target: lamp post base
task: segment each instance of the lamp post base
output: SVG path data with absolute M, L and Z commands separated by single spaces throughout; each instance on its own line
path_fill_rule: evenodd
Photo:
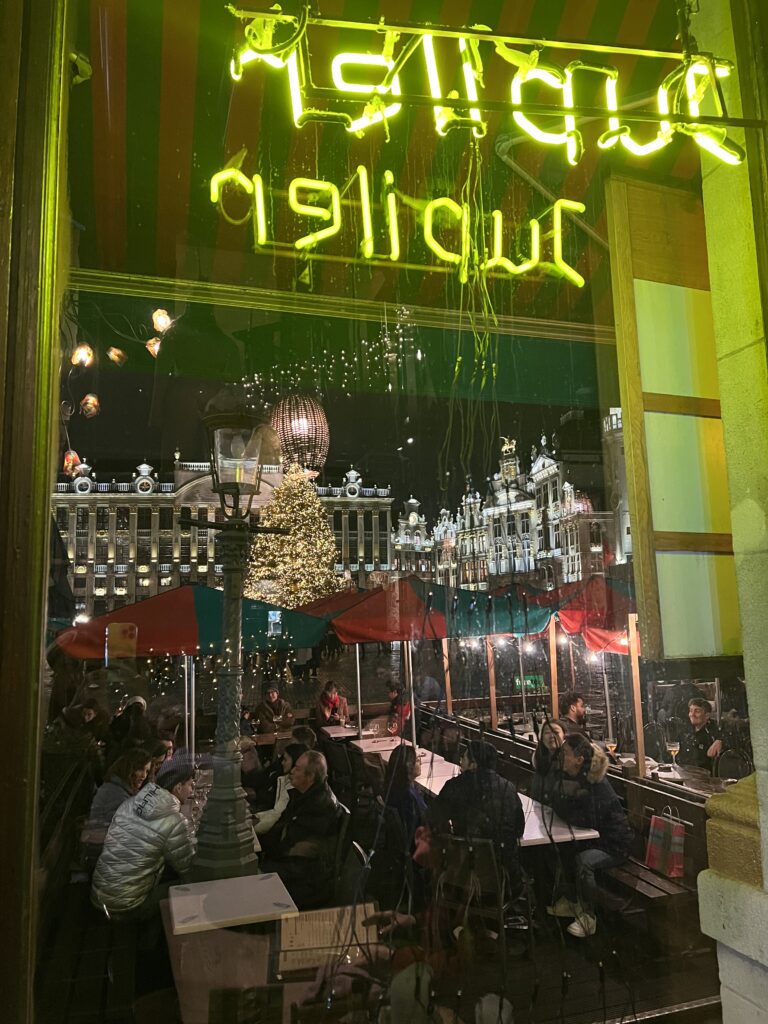
M 214 784 L 206 802 L 197 836 L 197 849 L 192 868 L 192 877 L 196 881 L 235 877 L 259 873 L 258 862 L 255 846 L 255 836 L 245 793 L 239 782 L 240 767 L 238 763 L 226 758 L 227 763 L 221 764 L 217 754 Z

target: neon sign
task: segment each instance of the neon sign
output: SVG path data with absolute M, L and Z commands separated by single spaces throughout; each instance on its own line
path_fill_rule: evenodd
M 288 184 L 287 205 L 306 226 L 297 237 L 276 239 L 267 218 L 267 189 L 260 173 L 250 177 L 237 167 L 230 166 L 212 176 L 209 196 L 227 222 L 237 226 L 251 223 L 255 251 L 279 251 L 287 246 L 296 253 L 313 250 L 318 244 L 342 235 L 342 243 L 352 237 L 354 247 L 345 257 L 370 262 L 398 263 L 401 255 L 401 239 L 405 218 L 391 170 L 383 172 L 381 202 L 374 203 L 368 169 L 362 165 L 357 167 L 352 180 L 340 186 L 326 180 L 297 177 Z M 460 203 L 448 196 L 439 196 L 424 203 L 415 224 L 422 240 L 443 268 L 455 273 L 463 285 L 474 273 L 512 279 L 537 272 L 565 280 L 580 288 L 586 281 L 563 257 L 564 212 L 584 213 L 584 204 L 561 198 L 526 225 L 528 237 L 526 254 L 515 253 L 514 231 L 507 227 L 511 239 L 505 239 L 504 215 L 497 209 L 491 212 L 489 233 L 485 223 L 478 222 L 468 202 Z M 381 219 L 381 237 L 386 239 L 387 251 L 376 253 L 375 214 L 378 208 Z M 280 201 L 282 193 L 271 193 L 269 206 Z M 342 194 L 357 195 L 342 206 Z M 246 212 L 232 213 L 235 204 Z
M 568 164 L 577 165 L 585 150 L 585 138 L 577 123 L 583 118 L 604 123 L 595 145 L 601 149 L 620 148 L 641 158 L 663 151 L 679 133 L 691 137 L 699 147 L 729 165 L 742 163 L 745 151 L 728 135 L 729 120 L 721 83 L 733 71 L 733 63 L 710 54 L 632 50 L 587 44 L 542 42 L 495 35 L 485 27 L 455 30 L 375 23 L 339 21 L 310 17 L 306 8 L 298 18 L 283 14 L 277 9 L 266 12 L 233 12 L 245 20 L 245 42 L 235 53 L 229 71 L 236 82 L 250 65 L 261 64 L 286 76 L 293 123 L 299 129 L 311 123 L 332 123 L 357 136 L 388 128 L 406 105 L 425 103 L 433 107 L 434 129 L 442 137 L 452 130 L 468 129 L 476 139 L 486 135 L 490 111 L 508 111 L 521 132 L 541 144 L 561 148 Z M 578 59 L 559 65 L 541 59 L 544 48 L 603 53 L 620 52 L 676 63 L 655 90 L 655 107 L 645 111 L 620 109 L 620 72 L 614 65 Z M 337 53 L 326 68 L 312 59 L 307 34 L 342 27 L 363 33 L 367 49 Z M 601 107 L 582 108 L 577 104 L 596 75 L 604 101 Z M 447 62 L 459 58 L 463 91 L 445 89 Z M 655 134 L 644 140 L 638 137 L 636 125 L 644 122 L 655 125 Z M 289 39 L 275 42 L 275 32 L 287 25 L 292 29 Z M 528 97 L 545 89 L 550 101 L 536 104 Z M 506 91 L 507 100 L 491 100 L 492 89 Z M 408 93 L 404 88 L 405 76 L 418 88 Z M 553 117 L 561 121 L 559 129 L 550 127 Z M 327 86 L 314 85 L 325 77 Z

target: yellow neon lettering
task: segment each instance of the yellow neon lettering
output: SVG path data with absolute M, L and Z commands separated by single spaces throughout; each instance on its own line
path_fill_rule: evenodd
M 400 259 L 400 244 L 397 211 L 397 200 L 394 190 L 394 174 L 390 171 L 385 169 L 383 177 L 385 192 L 385 211 L 390 243 L 390 259 L 393 263 Z
M 537 219 L 530 220 L 529 224 L 531 235 L 531 257 L 517 265 L 509 258 L 502 255 L 503 237 L 503 216 L 501 210 L 494 210 L 491 215 L 493 224 L 492 245 L 492 256 L 480 267 L 485 272 L 498 268 L 514 276 L 518 276 L 530 272 L 538 265 L 540 258 L 540 225 Z
M 573 80 L 576 73 L 582 71 L 606 75 L 606 95 L 609 109 L 617 109 L 610 106 L 610 85 L 614 86 L 612 94 L 614 102 L 616 101 L 615 84 L 618 74 L 618 69 L 612 66 L 585 63 L 579 60 L 574 60 L 567 65 L 565 71 L 565 80 L 563 84 L 564 104 L 567 109 L 573 109 L 575 105 L 574 101 Z M 575 115 L 566 113 L 565 118 L 565 126 L 568 137 L 566 148 L 568 162 L 573 166 L 577 165 L 583 154 L 583 137 L 576 127 Z
M 466 283 L 468 275 L 469 251 L 470 247 L 469 226 L 469 204 L 460 205 L 448 197 L 440 197 L 427 203 L 424 212 L 424 238 L 427 245 L 439 259 L 459 267 L 459 278 L 462 283 Z M 446 210 L 461 226 L 461 252 L 456 252 L 446 249 L 434 236 L 434 217 L 438 210 Z
M 467 98 L 472 101 L 477 102 L 478 96 L 476 84 L 478 78 L 482 77 L 482 68 L 477 41 L 473 39 L 468 42 L 465 38 L 460 38 L 459 43 L 460 52 L 463 56 L 463 62 L 462 67 L 464 76 Z M 486 135 L 487 126 L 481 117 L 479 108 L 470 108 L 470 117 L 477 124 L 472 129 L 473 134 L 477 139 Z
M 700 117 L 700 104 L 707 91 L 711 88 L 717 116 L 723 116 L 725 112 L 721 103 L 716 79 L 730 76 L 731 67 L 730 62 L 719 60 L 712 60 L 700 56 L 689 66 L 685 75 L 685 84 L 689 113 L 694 118 Z M 743 162 L 745 155 L 743 149 L 727 137 L 727 128 L 716 126 L 685 125 L 680 127 L 681 131 L 692 135 L 698 146 L 729 165 L 737 165 Z
M 240 218 L 235 218 L 229 215 L 224 207 L 223 200 L 225 186 L 234 186 L 250 197 L 254 190 L 254 183 L 242 171 L 234 167 L 228 167 L 214 174 L 211 179 L 210 186 L 210 192 L 211 202 L 218 205 L 220 211 L 227 223 L 237 226 L 246 223 L 251 215 L 250 211 Z
M 341 228 L 341 206 L 339 189 L 335 184 L 321 180 L 305 178 L 296 178 L 291 181 L 289 187 L 289 206 L 296 213 L 303 216 L 316 217 L 323 221 L 332 221 L 329 225 L 298 239 L 294 244 L 296 249 L 301 250 L 314 246 L 319 242 L 337 234 Z M 299 198 L 300 190 L 327 195 L 330 202 L 330 208 L 301 202 Z
M 363 228 L 363 239 L 361 245 L 361 251 L 364 258 L 372 258 L 374 251 L 374 243 L 368 171 L 364 165 L 357 166 L 360 190 L 361 213 Z
M 662 120 L 657 131 L 656 137 L 645 143 L 639 143 L 632 137 L 629 125 L 621 125 L 619 117 L 611 115 L 609 119 L 609 130 L 598 138 L 598 146 L 603 149 L 612 148 L 617 142 L 631 154 L 642 157 L 663 149 L 671 142 L 674 132 L 670 122 Z M 657 91 L 657 105 L 659 114 L 669 114 L 669 89 L 674 83 L 671 77 L 680 74 L 676 71 L 664 81 Z M 618 112 L 617 78 L 608 78 L 606 82 L 606 98 L 609 111 Z
M 389 92 L 395 96 L 400 96 L 400 83 L 398 75 L 393 75 L 390 87 L 385 87 L 380 84 L 356 83 L 349 82 L 344 78 L 343 70 L 346 65 L 353 64 L 369 67 L 378 67 L 390 70 L 395 66 L 393 61 L 382 55 L 358 53 L 342 53 L 334 57 L 331 70 L 334 84 L 339 91 L 354 94 L 374 96 L 374 101 L 367 105 L 362 116 L 351 121 L 346 130 L 355 133 L 362 132 L 373 125 L 395 116 L 401 109 L 401 103 L 395 103 L 385 106 L 379 97 Z
M 267 241 L 266 211 L 263 180 L 260 174 L 255 174 L 252 179 L 253 183 L 253 221 L 254 241 L 257 246 L 264 246 Z
M 541 261 L 539 265 L 551 275 L 564 278 L 579 288 L 584 286 L 586 280 L 563 258 L 563 235 L 562 214 L 564 210 L 583 213 L 587 207 L 581 202 L 565 199 L 557 199 L 553 205 L 553 228 L 552 232 L 544 236 L 545 239 L 552 238 L 554 259 L 553 263 Z
M 433 35 L 427 33 L 421 38 L 425 57 L 430 93 L 433 99 L 440 99 L 443 95 L 435 56 Z M 434 106 L 434 113 L 436 129 L 439 135 L 443 136 L 447 133 L 445 127 L 446 115 L 445 109 L 441 106 Z
M 512 80 L 511 93 L 513 107 L 520 107 L 522 103 L 522 91 L 523 85 L 533 80 L 540 81 L 553 88 L 563 92 L 563 103 L 567 106 L 565 90 L 566 84 L 566 75 L 557 68 L 538 65 L 519 69 Z M 537 141 L 549 145 L 564 145 L 570 160 L 569 142 L 571 138 L 567 125 L 562 132 L 553 132 L 545 130 L 536 125 L 517 108 L 513 113 L 513 119 L 521 129 Z M 570 149 L 575 153 L 578 148 L 573 141 Z

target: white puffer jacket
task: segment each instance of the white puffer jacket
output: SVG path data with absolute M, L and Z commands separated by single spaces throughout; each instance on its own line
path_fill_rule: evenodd
M 294 788 L 288 775 L 278 776 L 275 802 L 273 808 L 258 813 L 258 821 L 254 827 L 256 834 L 263 834 L 269 831 L 278 821 L 288 804 L 289 792 Z
M 154 783 L 150 784 L 120 805 L 111 822 L 92 880 L 91 901 L 98 908 L 106 907 L 110 915 L 120 915 L 141 905 L 157 883 L 166 861 L 182 876 L 189 868 L 196 849 L 191 824 L 180 812 L 180 803 L 171 793 Z

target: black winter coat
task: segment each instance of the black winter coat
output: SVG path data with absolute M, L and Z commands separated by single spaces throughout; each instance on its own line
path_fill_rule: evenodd
M 593 747 L 594 752 L 592 761 L 587 772 L 573 778 L 560 771 L 549 792 L 551 805 L 557 814 L 567 823 L 573 826 L 594 829 L 600 833 L 600 838 L 596 845 L 612 855 L 623 858 L 629 855 L 634 836 L 626 814 L 614 790 L 606 778 L 608 763 L 607 757 L 599 748 Z
M 329 842 L 338 832 L 342 812 L 337 800 L 327 783 L 323 781 L 315 783 L 310 789 L 303 793 L 296 789 L 291 790 L 287 807 L 270 832 L 275 835 L 276 845 L 270 851 L 271 856 L 281 858 L 294 855 L 295 848 L 299 843 L 311 845 L 299 851 L 298 856 L 313 856 L 309 849 L 314 845 L 316 857 L 321 857 L 329 846 Z
M 457 836 L 487 839 L 504 848 L 503 864 L 510 872 L 517 865 L 517 846 L 525 828 L 525 816 L 515 786 L 492 771 L 471 770 L 447 781 L 428 809 L 428 822 L 440 831 L 447 831 L 450 827 Z

